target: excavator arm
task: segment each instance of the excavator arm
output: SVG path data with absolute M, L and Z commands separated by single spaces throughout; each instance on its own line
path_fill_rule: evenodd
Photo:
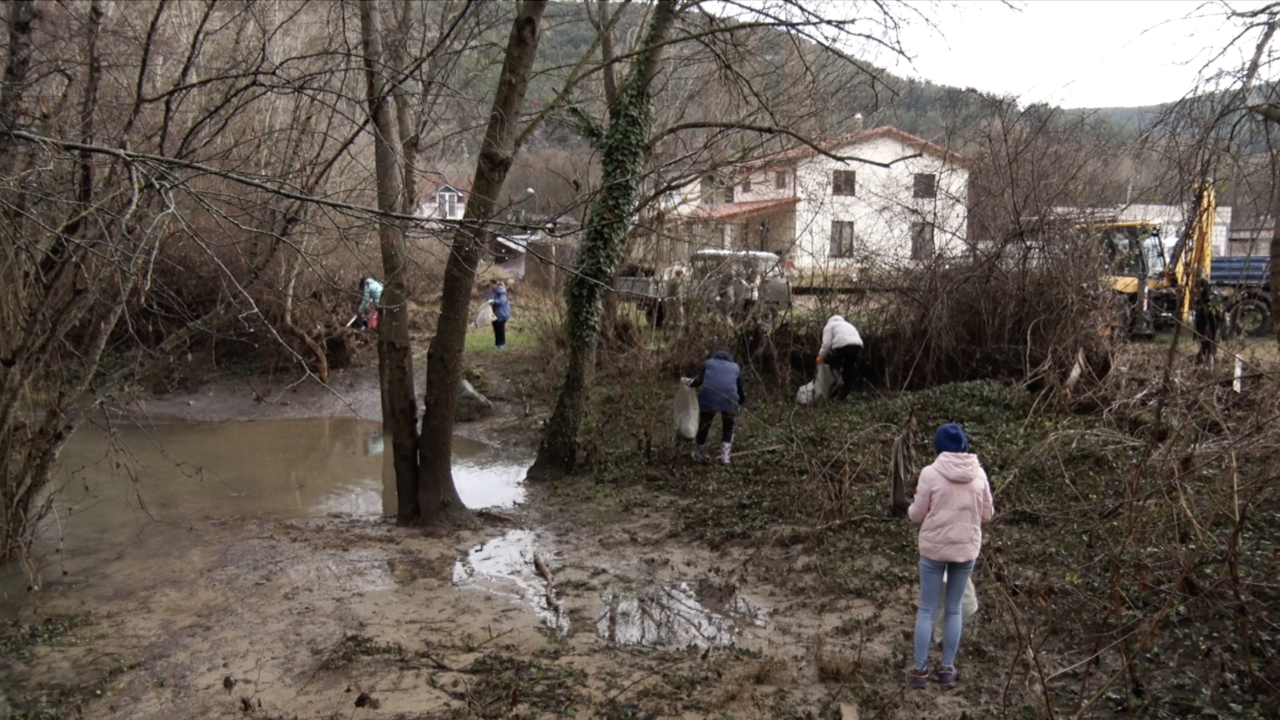
M 1172 284 L 1178 288 L 1180 293 L 1180 318 L 1189 323 L 1192 301 L 1199 278 L 1209 279 L 1213 249 L 1212 239 L 1217 207 L 1215 191 L 1211 181 L 1197 185 L 1195 190 L 1194 207 L 1185 232 L 1175 245 L 1170 255 L 1170 263 L 1165 272 Z

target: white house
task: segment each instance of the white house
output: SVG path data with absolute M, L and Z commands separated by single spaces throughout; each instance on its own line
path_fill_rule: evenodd
M 864 267 L 905 265 L 959 252 L 964 248 L 970 161 L 956 153 L 892 127 L 881 127 L 844 136 L 820 144 L 822 151 L 806 146 L 763 158 L 733 172 L 730 180 L 712 176 L 702 179 L 700 197 L 684 202 L 676 213 L 703 226 L 702 241 L 711 247 L 773 251 L 797 267 L 855 272 Z
M 427 191 L 426 200 L 419 205 L 417 216 L 431 220 L 462 220 L 465 209 L 465 196 L 464 183 L 444 181 Z

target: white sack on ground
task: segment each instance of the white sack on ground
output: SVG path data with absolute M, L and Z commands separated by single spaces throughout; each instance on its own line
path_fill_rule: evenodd
M 797 404 L 808 405 L 829 398 L 835 382 L 834 374 L 826 364 L 820 362 L 815 380 L 805 384 L 798 389 L 795 400 Z
M 797 404 L 804 405 L 808 405 L 813 403 L 815 399 L 815 381 L 810 381 L 798 389 L 795 400 Z
M 697 431 L 699 414 L 699 408 L 696 390 L 687 386 L 686 382 L 683 378 L 680 387 L 676 392 L 673 401 L 673 413 L 674 423 L 678 437 L 685 439 L 694 439 Z
M 961 602 L 962 619 L 966 623 L 978 611 L 978 603 L 972 577 L 967 581 Z M 945 617 L 945 601 L 947 585 L 945 575 L 934 625 L 933 638 L 935 643 L 940 644 L 943 636 Z

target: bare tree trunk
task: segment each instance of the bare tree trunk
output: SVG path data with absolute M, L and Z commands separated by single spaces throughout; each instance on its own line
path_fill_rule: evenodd
M 36 15 L 34 0 L 16 0 L 8 5 L 9 15 L 8 57 L 3 85 L 0 89 L 0 177 L 10 177 L 16 164 L 16 154 L 13 150 L 14 141 L 9 133 L 20 125 L 22 113 L 22 94 L 26 87 L 28 70 L 30 66 L 32 25 Z
M 576 258 L 576 272 L 567 279 L 565 291 L 568 309 L 566 325 L 569 336 L 570 359 L 551 419 L 547 422 L 534 466 L 529 470 L 529 479 L 552 480 L 575 470 L 578 448 L 578 431 L 585 416 L 601 326 L 602 299 L 611 285 L 633 217 L 640 177 L 647 152 L 651 121 L 651 85 L 658 68 L 667 36 L 673 26 L 677 10 L 674 0 L 659 0 L 634 63 L 632 77 L 620 91 L 607 131 L 602 134 L 595 133 L 602 156 L 602 177 L 608 182 L 592 205 L 589 226 Z
M 1270 268 L 1270 294 L 1271 298 L 1270 309 L 1274 332 L 1278 343 L 1280 343 L 1280 323 L 1276 319 L 1276 293 L 1280 291 L 1280 168 L 1276 168 L 1276 183 L 1274 191 L 1276 195 L 1273 213 L 1275 220 L 1273 235 L 1269 244 Z
M 385 278 L 378 331 L 379 369 L 384 427 L 392 434 L 392 450 L 397 492 L 397 523 L 415 523 L 420 517 L 418 498 L 417 412 L 407 311 L 405 237 L 402 225 L 383 217 L 378 220 L 379 241 Z M 374 130 L 376 179 L 378 210 L 389 214 L 400 213 L 402 188 L 398 158 L 399 140 L 386 77 L 381 35 L 377 23 L 376 0 L 360 0 L 360 11 L 369 111 Z
M 417 208 L 416 167 L 418 140 L 410 120 L 410 102 L 404 86 L 407 79 L 404 75 L 407 65 L 407 42 L 412 29 L 413 8 L 410 0 L 401 0 L 395 13 L 397 24 L 393 46 L 390 53 L 391 63 L 397 78 L 390 91 L 395 100 L 395 111 L 401 149 L 401 170 L 402 182 L 400 211 L 404 214 L 413 214 Z
M 428 353 L 418 494 L 423 524 L 431 525 L 450 522 L 466 511 L 458 497 L 451 473 L 451 448 L 458 387 L 462 369 L 462 360 L 479 255 L 486 232 L 485 224 L 494 214 L 500 192 L 515 155 L 519 112 L 526 94 L 539 39 L 540 22 L 548 0 L 524 0 L 511 30 L 499 83 L 464 215 L 454 234 L 452 249 L 446 265 L 438 329 Z

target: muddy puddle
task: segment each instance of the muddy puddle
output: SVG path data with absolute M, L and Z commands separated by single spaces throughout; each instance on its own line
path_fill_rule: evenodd
M 548 629 L 559 635 L 566 635 L 570 628 L 568 615 L 564 611 L 553 584 L 549 588 L 545 577 L 540 575 L 537 568 L 537 560 L 545 563 L 551 558 L 546 548 L 539 548 L 537 537 L 531 530 L 513 530 L 504 535 L 473 547 L 454 565 L 453 582 L 455 586 L 480 589 L 529 608 Z
M 247 568 L 254 564 L 250 558 L 217 558 L 224 548 L 201 546 L 195 528 L 213 522 L 239 528 L 238 520 L 372 517 L 394 514 L 394 481 L 388 444 L 378 424 L 354 419 L 313 419 L 119 426 L 108 435 L 92 430 L 80 433 L 61 455 L 60 492 L 54 514 L 37 548 L 45 593 L 87 586 L 126 594 L 146 585 L 159 566 L 226 562 Z M 440 565 L 425 563 L 423 570 L 463 594 L 482 593 L 531 615 L 543 630 L 562 637 L 578 636 L 617 646 L 723 647 L 741 644 L 770 631 L 769 611 L 724 586 L 697 577 L 638 577 L 633 568 L 584 566 L 568 558 L 578 554 L 546 530 L 514 529 L 469 548 L 459 548 Z M 390 592 L 397 583 L 412 582 L 418 572 L 380 549 L 347 552 L 337 559 L 325 553 L 288 567 L 264 568 L 259 582 L 309 589 L 343 588 L 351 592 Z M 505 456 L 482 443 L 455 437 L 454 479 L 464 503 L 472 509 L 510 507 L 523 501 L 527 458 Z M 0 606 L 27 595 L 27 578 L 17 567 L 9 567 L 0 578 Z
M 577 608 L 592 617 L 592 621 L 572 620 L 550 569 L 557 560 L 552 539 L 521 528 L 471 548 L 453 567 L 454 586 L 483 590 L 531 610 L 549 632 L 562 636 L 585 631 L 610 644 L 622 646 L 721 647 L 738 645 L 751 636 L 771 629 L 768 610 L 738 593 L 734 587 L 705 580 L 677 580 L 630 589 L 628 583 L 603 573 L 592 586 L 604 588 Z
M 731 589 L 706 583 L 677 582 L 671 584 L 647 588 L 637 592 L 606 592 L 603 598 L 606 607 L 596 621 L 597 635 L 613 644 L 688 647 L 720 647 L 736 645 L 745 636 L 754 631 L 767 630 L 770 626 L 767 611 Z
M 138 552 L 141 546 L 182 549 L 186 530 L 193 521 L 211 518 L 300 518 L 336 514 L 360 516 L 392 515 L 395 511 L 395 489 L 389 447 L 378 423 L 346 418 L 312 418 L 308 419 L 210 423 L 177 423 L 117 426 L 108 433 L 90 427 L 77 434 L 60 455 L 59 496 L 35 555 L 62 565 L 109 553 L 114 556 Z M 478 442 L 456 436 L 454 476 L 461 499 L 470 508 L 511 507 L 524 499 L 523 475 L 530 462 L 525 458 L 507 457 Z M 11 567 L 0 580 L 0 591 L 11 597 L 16 586 L 26 588 L 20 573 Z

